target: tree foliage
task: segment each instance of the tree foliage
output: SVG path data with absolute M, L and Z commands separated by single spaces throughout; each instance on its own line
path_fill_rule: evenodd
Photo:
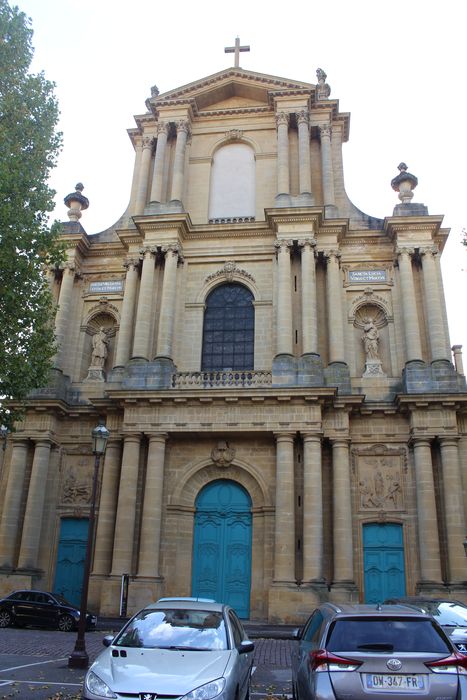
M 43 73 L 31 74 L 30 67 L 33 55 L 31 21 L 16 7 L 11 7 L 6 0 L 0 0 L 0 422 L 9 426 L 20 414 L 21 404 L 32 389 L 45 385 L 55 350 L 53 326 L 53 301 L 46 275 L 46 269 L 59 261 L 61 248 L 58 238 L 57 226 L 48 226 L 48 215 L 54 208 L 53 200 L 54 192 L 47 184 L 50 171 L 54 167 L 61 143 L 61 136 L 56 130 L 59 114 L 58 105 L 54 95 L 54 84 L 45 79 Z M 10 408 L 14 401 L 15 409 Z

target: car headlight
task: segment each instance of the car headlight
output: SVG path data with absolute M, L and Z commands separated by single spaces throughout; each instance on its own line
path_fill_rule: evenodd
M 85 682 L 86 687 L 89 692 L 95 695 L 105 698 L 117 698 L 117 695 L 114 694 L 105 682 L 100 679 L 93 671 L 89 671 L 86 677 Z
M 225 686 L 225 678 L 219 678 L 197 688 L 185 695 L 183 700 L 210 700 L 214 698 L 220 694 L 223 690 Z

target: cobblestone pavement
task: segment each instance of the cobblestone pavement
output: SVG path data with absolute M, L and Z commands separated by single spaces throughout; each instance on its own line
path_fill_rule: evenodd
M 67 660 L 74 647 L 77 633 L 63 633 L 51 630 L 19 629 L 0 629 L 0 700 L 13 698 L 17 700 L 74 700 L 80 698 L 80 689 L 84 675 L 84 671 L 68 668 Z M 251 695 L 258 700 L 267 697 L 281 698 L 291 694 L 291 673 L 290 669 L 291 653 L 294 644 L 292 640 L 259 638 L 253 640 L 255 644 L 254 666 L 255 670 L 252 678 Z M 94 631 L 86 634 L 86 648 L 91 662 L 103 648 L 102 641 L 105 631 Z

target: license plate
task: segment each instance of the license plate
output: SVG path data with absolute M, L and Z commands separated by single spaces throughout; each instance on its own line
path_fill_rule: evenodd
M 410 675 L 388 674 L 366 674 L 366 688 L 374 690 L 384 690 L 393 691 L 403 690 L 407 692 L 415 692 L 424 690 L 425 686 L 423 675 Z

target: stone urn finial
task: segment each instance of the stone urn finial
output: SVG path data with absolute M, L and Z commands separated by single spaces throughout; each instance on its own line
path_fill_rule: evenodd
M 408 166 L 403 162 L 401 162 L 398 167 L 399 171 L 399 175 L 398 175 L 392 179 L 391 184 L 392 188 L 399 193 L 399 198 L 403 204 L 409 204 L 414 196 L 413 191 L 418 184 L 418 180 L 416 176 L 408 172 Z
M 64 198 L 64 202 L 69 208 L 67 213 L 70 221 L 79 221 L 82 215 L 81 212 L 89 207 L 89 200 L 81 193 L 85 186 L 80 182 L 75 185 L 75 192 L 69 194 Z
M 316 73 L 318 80 L 318 84 L 316 87 L 316 95 L 318 100 L 328 99 L 330 95 L 331 91 L 330 87 L 326 82 L 327 75 L 322 68 L 317 68 Z

